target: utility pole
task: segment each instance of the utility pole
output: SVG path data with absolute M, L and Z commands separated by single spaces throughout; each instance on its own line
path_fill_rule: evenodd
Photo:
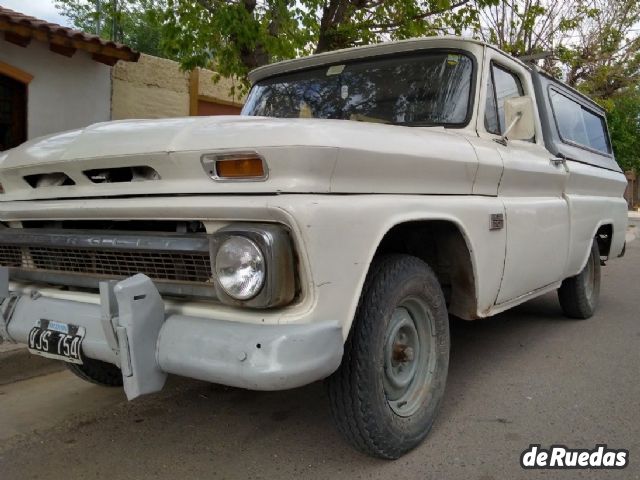
M 96 0 L 96 17 L 95 34 L 99 36 L 101 32 L 101 23 L 102 9 L 102 5 L 101 0 Z

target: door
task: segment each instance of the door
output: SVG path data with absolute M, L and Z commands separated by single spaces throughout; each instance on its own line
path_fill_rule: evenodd
M 27 85 L 8 76 L 0 74 L 0 151 L 7 150 L 17 146 L 27 140 L 27 127 L 26 123 L 27 113 Z
M 506 247 L 503 276 L 496 303 L 500 304 L 525 295 L 562 279 L 567 258 L 569 241 L 569 210 L 564 194 L 567 177 L 565 164 L 552 162 L 552 156 L 544 147 L 540 123 L 536 117 L 536 136 L 528 141 L 518 140 L 508 140 L 505 145 L 499 143 L 506 128 L 504 117 L 504 103 L 507 98 L 525 95 L 535 98 L 533 87 L 529 74 L 524 66 L 489 48 L 485 66 L 487 74 L 483 125 L 479 125 L 479 135 L 495 140 L 495 147 L 502 158 L 504 167 L 497 194 L 503 199 L 505 211 Z M 537 118 L 537 108 L 534 104 L 534 109 Z
M 218 115 L 239 115 L 241 111 L 241 107 L 236 105 L 232 105 L 224 104 L 217 102 L 199 99 L 198 102 L 198 110 L 197 115 L 201 116 Z

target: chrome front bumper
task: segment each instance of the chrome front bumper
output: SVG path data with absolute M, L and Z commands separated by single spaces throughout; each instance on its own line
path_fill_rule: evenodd
M 122 369 L 125 391 L 129 399 L 162 389 L 168 373 L 184 376 L 226 385 L 256 390 L 281 390 L 298 387 L 326 377 L 338 368 L 343 354 L 343 339 L 340 324 L 331 321 L 297 325 L 263 325 L 224 321 L 179 314 L 167 314 L 161 297 L 152 281 L 140 273 L 119 282 L 100 282 L 100 305 L 43 296 L 34 290 L 29 294 L 19 294 L 8 290 L 7 269 L 0 266 L 0 335 L 10 341 L 27 344 L 29 332 L 41 318 L 85 327 L 86 332 L 82 350 L 85 356 L 117 365 Z

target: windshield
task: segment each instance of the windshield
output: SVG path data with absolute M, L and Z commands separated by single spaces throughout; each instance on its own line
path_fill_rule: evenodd
M 250 93 L 241 114 L 245 115 L 290 118 L 318 118 L 351 120 L 404 125 L 427 126 L 435 125 L 452 126 L 465 124 L 469 109 L 473 63 L 468 56 L 455 52 L 432 51 L 408 57 L 382 58 L 323 67 L 266 79 L 255 84 Z

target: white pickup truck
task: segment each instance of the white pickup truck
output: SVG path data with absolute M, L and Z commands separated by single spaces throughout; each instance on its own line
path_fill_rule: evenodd
M 33 353 L 63 360 L 82 378 L 107 385 L 123 385 L 129 399 L 161 389 L 168 373 L 255 390 L 288 389 L 326 378 L 334 420 L 348 441 L 363 452 L 385 458 L 398 458 L 426 437 L 443 397 L 448 367 L 450 314 L 470 321 L 490 316 L 555 289 L 567 317 L 590 318 L 598 303 L 601 264 L 623 254 L 626 224 L 625 179 L 613 157 L 604 112 L 585 96 L 487 44 L 453 37 L 410 40 L 332 52 L 261 67 L 251 73 L 252 88 L 241 116 L 117 121 L 37 139 L 0 155 L 0 299 L 0 337 L 27 345 Z

